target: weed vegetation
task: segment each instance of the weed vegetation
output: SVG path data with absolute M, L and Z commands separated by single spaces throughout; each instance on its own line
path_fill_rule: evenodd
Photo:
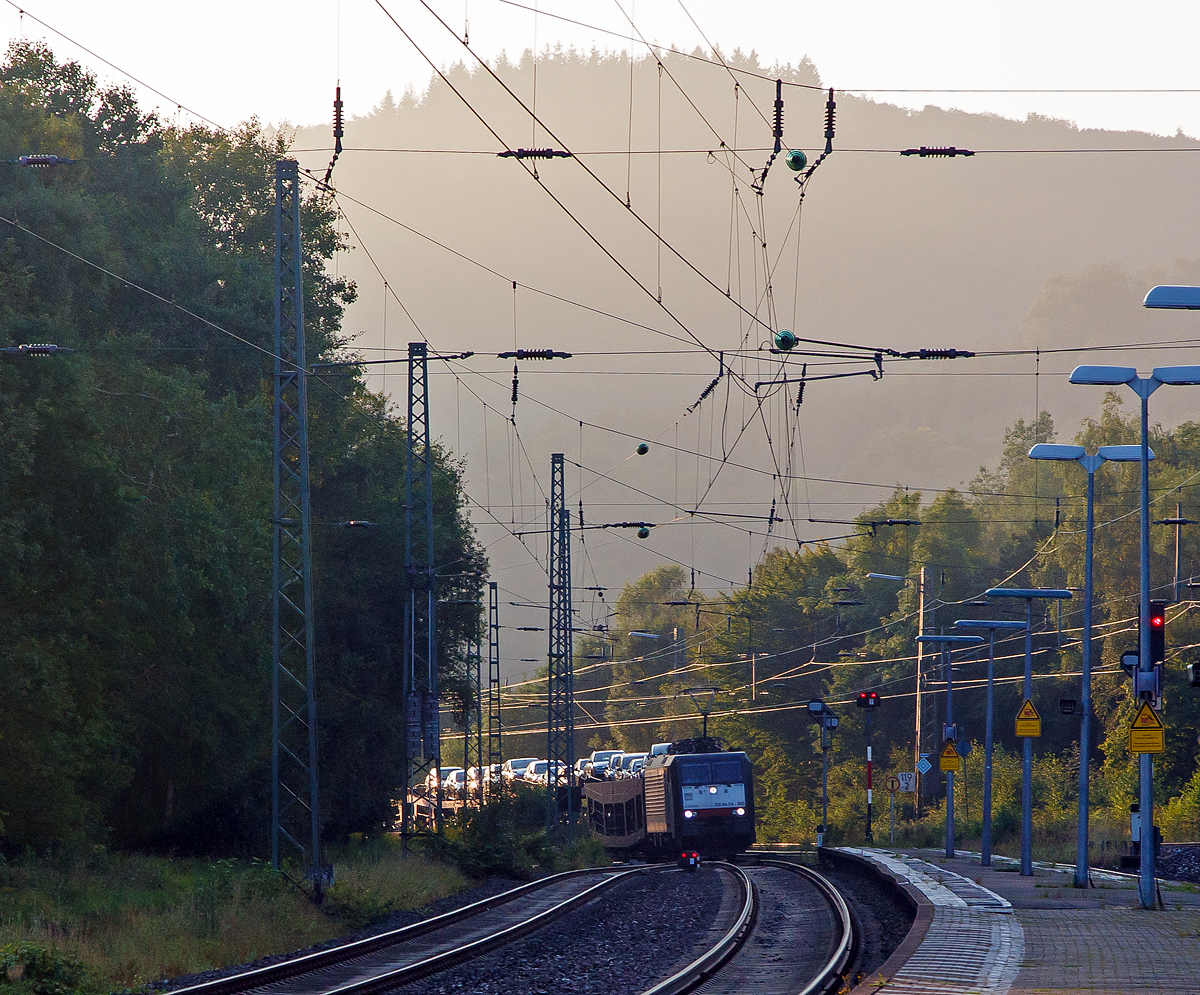
M 97 852 L 45 861 L 28 858 L 0 865 L 0 991 L 6 995 L 65 995 L 69 992 L 95 993 L 140 988 L 155 980 L 217 968 L 298 949 L 350 932 L 393 911 L 416 908 L 469 887 L 469 881 L 459 870 L 417 854 L 402 858 L 392 839 L 365 842 L 359 839 L 333 854 L 338 879 L 319 908 L 287 879 L 260 861 L 206 861 Z

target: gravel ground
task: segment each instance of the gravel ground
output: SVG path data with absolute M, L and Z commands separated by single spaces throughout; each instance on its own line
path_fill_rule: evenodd
M 404 995 L 442 995 L 446 993 L 469 993 L 473 995 L 543 995 L 570 992 L 634 995 L 666 977 L 709 945 L 707 932 L 719 909 L 727 877 L 709 866 L 697 872 L 651 873 L 618 885 L 588 904 L 518 941 L 473 961 L 404 987 Z
M 826 863 L 818 869 L 841 893 L 850 909 L 859 937 L 859 951 L 847 975 L 848 989 L 871 976 L 897 948 L 906 936 L 914 920 L 914 914 L 904 901 L 872 873 L 849 866 L 836 866 Z
M 247 963 L 155 982 L 149 987 L 155 991 L 170 991 L 229 976 L 249 970 L 272 965 L 294 957 L 316 952 L 406 926 L 446 913 L 519 886 L 522 882 L 494 877 L 485 881 L 475 888 L 441 899 L 419 909 L 398 911 L 356 933 L 336 938 L 301 950 L 266 957 Z
M 1157 864 L 1157 873 L 1159 877 L 1173 880 L 1200 883 L 1200 844 L 1173 845 L 1167 844 L 1162 845 L 1160 858 Z

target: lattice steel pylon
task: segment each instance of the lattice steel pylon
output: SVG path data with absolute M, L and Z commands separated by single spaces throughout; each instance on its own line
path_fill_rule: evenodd
M 314 630 L 312 588 L 306 367 L 302 277 L 301 206 L 297 161 L 280 160 L 275 170 L 274 381 L 272 656 L 272 865 L 281 868 L 280 839 L 299 852 L 305 877 L 319 893 L 329 882 L 329 869 L 321 864 L 314 684 Z
M 575 824 L 574 791 L 575 787 L 574 710 L 572 628 L 573 622 L 571 591 L 569 510 L 565 506 L 564 454 L 552 454 L 549 529 L 549 592 L 548 715 L 547 738 L 548 780 L 546 821 L 548 830 L 556 828 L 565 814 L 569 830 L 573 835 Z M 559 763 L 565 768 L 565 778 L 559 777 Z M 558 790 L 565 780 L 565 791 Z
M 489 582 L 488 635 L 488 739 L 487 762 L 488 766 L 503 763 L 502 727 L 500 703 L 501 678 L 499 648 L 498 582 Z
M 484 771 L 482 707 L 483 701 L 482 674 L 482 650 L 480 639 L 472 639 L 468 646 L 466 663 L 468 690 L 467 699 L 464 703 L 464 754 L 463 767 L 469 772 L 472 766 L 478 767 L 474 800 L 482 806 Z
M 417 797 L 423 797 L 431 811 L 429 820 L 436 832 L 441 830 L 440 724 L 438 706 L 436 621 L 436 571 L 434 553 L 432 467 L 428 399 L 428 359 L 426 342 L 409 343 L 408 364 L 408 409 L 405 481 L 405 560 L 407 599 L 405 615 L 404 682 L 406 753 L 401 833 L 404 846 L 415 831 Z

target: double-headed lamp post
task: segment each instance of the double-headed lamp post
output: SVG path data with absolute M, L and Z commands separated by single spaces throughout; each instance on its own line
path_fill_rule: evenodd
M 983 638 L 979 636 L 959 635 L 922 635 L 917 637 L 919 644 L 938 646 L 941 650 L 946 678 L 946 720 L 943 732 L 943 743 L 951 743 L 957 753 L 957 732 L 953 719 L 952 680 L 952 664 L 950 654 L 954 648 L 983 644 Z M 954 824 L 954 776 L 952 771 L 946 771 L 946 803 L 945 856 L 952 859 L 955 855 Z
M 1148 377 L 1141 377 L 1135 368 L 1110 366 L 1080 366 L 1073 371 L 1070 378 L 1072 384 L 1111 386 L 1128 385 L 1140 399 L 1141 468 L 1140 519 L 1139 671 L 1148 676 L 1153 670 L 1150 645 L 1149 510 L 1149 481 L 1148 398 L 1160 386 L 1200 386 L 1200 366 L 1156 367 Z M 1148 294 L 1144 303 L 1147 307 L 1181 309 L 1200 309 L 1200 288 L 1156 287 Z M 1148 752 L 1139 755 L 1139 809 L 1144 824 L 1152 834 L 1153 814 L 1152 758 Z M 1139 873 L 1139 896 L 1141 907 L 1149 909 L 1155 906 L 1154 863 L 1153 847 L 1142 846 Z
M 981 866 L 991 866 L 992 794 L 992 765 L 994 734 L 994 655 L 996 630 L 1024 630 L 1027 623 L 1013 620 L 987 620 L 965 619 L 954 622 L 955 629 L 986 629 L 989 633 L 989 656 L 988 660 L 983 797 L 983 815 L 981 853 Z
M 1026 601 L 1025 652 L 1023 691 L 1026 702 L 1032 700 L 1032 604 L 1035 599 L 1067 600 L 1073 596 L 1071 591 L 1060 589 L 1023 589 L 993 588 L 986 591 L 987 598 L 1002 597 L 1022 598 Z M 1026 735 L 1023 739 L 1022 785 L 1022 818 L 1020 875 L 1032 877 L 1032 739 Z
M 1088 868 L 1090 727 L 1091 723 L 1091 655 L 1093 580 L 1094 482 L 1095 471 L 1106 461 L 1132 462 L 1141 460 L 1141 447 L 1132 445 L 1101 446 L 1094 455 L 1089 455 L 1082 446 L 1041 443 L 1032 447 L 1028 454 L 1031 459 L 1073 462 L 1079 463 L 1087 473 L 1084 604 L 1082 651 L 1079 799 L 1078 805 L 1077 854 L 1074 882 L 1075 888 L 1087 888 L 1089 884 Z M 1154 455 L 1151 451 L 1148 458 L 1153 459 Z

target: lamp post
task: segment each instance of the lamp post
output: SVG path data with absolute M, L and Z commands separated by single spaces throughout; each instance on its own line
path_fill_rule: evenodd
M 1089 793 L 1089 774 L 1091 707 L 1091 649 L 1093 586 L 1094 474 L 1105 461 L 1126 462 L 1141 461 L 1141 447 L 1131 445 L 1101 446 L 1095 455 L 1088 455 L 1082 446 L 1044 444 L 1033 445 L 1028 454 L 1032 460 L 1077 461 L 1087 473 L 1087 489 L 1085 557 L 1084 610 L 1082 650 L 1079 800 L 1078 805 L 1077 849 L 1074 887 L 1086 889 L 1089 885 L 1088 865 L 1089 861 L 1088 844 L 1090 804 Z M 1148 458 L 1153 459 L 1154 455 L 1151 451 Z
M 1080 366 L 1073 371 L 1070 378 L 1072 384 L 1111 386 L 1128 385 L 1140 399 L 1141 461 L 1140 522 L 1139 670 L 1147 676 L 1153 672 L 1150 643 L 1149 512 L 1149 477 L 1148 398 L 1160 385 L 1200 385 L 1200 366 L 1156 367 L 1149 377 L 1140 377 L 1134 367 Z M 1156 287 L 1146 295 L 1145 306 L 1155 308 L 1192 309 L 1200 308 L 1200 288 L 1176 287 Z M 1150 754 L 1142 752 L 1139 756 L 1139 806 L 1144 826 L 1153 827 L 1153 762 Z M 1154 867 L 1153 847 L 1142 846 L 1139 872 L 1139 899 L 1143 908 L 1153 908 L 1155 904 Z
M 923 635 L 918 637 L 918 643 L 940 646 L 946 676 L 946 720 L 943 732 L 943 742 L 955 743 L 956 752 L 957 731 L 953 721 L 952 686 L 952 667 L 950 655 L 953 648 L 958 647 L 979 645 L 984 641 L 981 636 L 958 635 Z M 946 789 L 947 793 L 946 808 L 945 857 L 954 858 L 954 771 L 946 771 Z
M 1023 691 L 1025 700 L 1032 701 L 1032 604 L 1035 599 L 1054 599 L 1063 600 L 1072 598 L 1072 592 L 1060 589 L 1022 589 L 992 588 L 985 592 L 987 597 L 1007 597 L 1022 598 L 1026 601 L 1025 654 Z M 1021 876 L 1032 876 L 1032 739 L 1026 735 L 1023 739 L 1022 791 Z
M 1025 630 L 1026 623 L 1013 620 L 983 620 L 965 619 L 954 622 L 956 628 L 968 628 L 987 629 L 989 633 L 989 650 L 986 711 L 984 780 L 983 789 L 983 818 L 981 852 L 981 866 L 991 866 L 992 794 L 992 768 L 994 725 L 994 654 L 996 630 Z

